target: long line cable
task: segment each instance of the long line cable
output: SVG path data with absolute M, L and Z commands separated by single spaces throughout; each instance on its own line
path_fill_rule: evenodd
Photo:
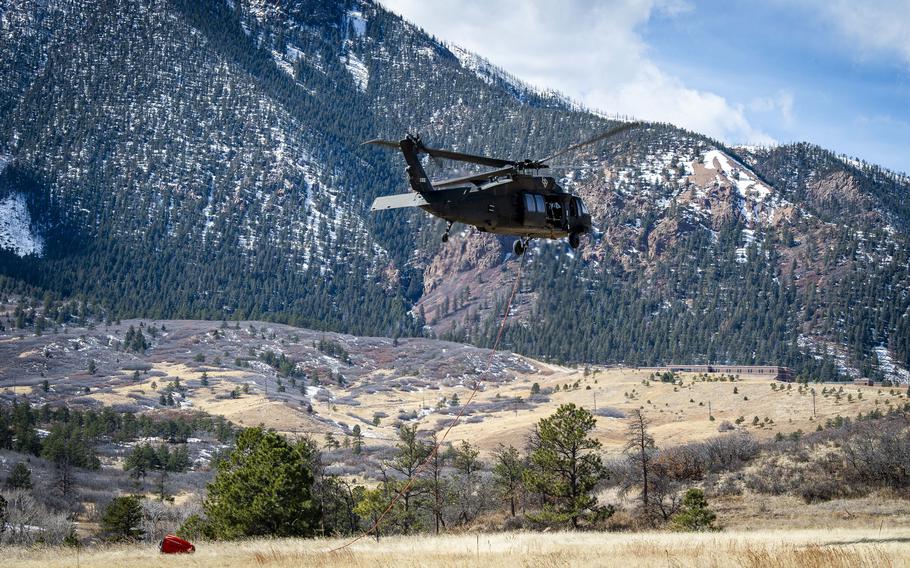
M 434 457 L 452 429 L 458 424 L 467 409 L 471 404 L 480 388 L 481 381 L 477 380 L 468 399 L 462 406 L 458 414 L 448 424 L 441 438 L 437 440 L 433 448 L 410 476 L 407 482 L 389 503 L 382 513 L 375 521 L 370 528 L 348 541 L 328 551 L 332 553 L 345 549 L 374 532 L 379 526 L 395 505 L 413 485 L 417 477 Z M 500 325 L 487 361 L 487 373 L 492 369 L 493 360 L 504 332 L 505 326 L 511 311 L 512 304 L 520 286 L 524 254 L 519 259 L 516 277 L 502 317 Z

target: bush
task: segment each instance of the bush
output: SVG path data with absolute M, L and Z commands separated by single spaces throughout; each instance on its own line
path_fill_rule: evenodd
M 625 413 L 618 409 L 610 407 L 601 407 L 594 411 L 594 415 L 599 417 L 618 418 L 625 418 Z
M 73 524 L 65 514 L 53 513 L 44 505 L 38 502 L 30 492 L 19 490 L 5 492 L 0 498 L 0 502 L 5 502 L 5 531 L 0 531 L 0 544 L 16 544 L 29 545 L 41 542 L 52 545 L 64 544 L 68 536 L 73 535 Z
M 847 496 L 849 492 L 839 480 L 828 477 L 818 476 L 813 475 L 802 481 L 798 486 L 797 491 L 800 497 L 808 504 L 829 501 L 833 499 Z
M 206 519 L 199 515 L 193 514 L 187 518 L 181 526 L 177 529 L 176 534 L 180 537 L 190 541 L 200 540 L 202 538 L 211 538 L 211 530 Z
M 744 481 L 744 485 L 753 492 L 761 494 L 780 495 L 785 493 L 790 489 L 790 485 L 788 481 L 793 479 L 794 473 L 787 469 L 779 467 L 776 463 L 765 462 L 757 470 L 748 474 Z

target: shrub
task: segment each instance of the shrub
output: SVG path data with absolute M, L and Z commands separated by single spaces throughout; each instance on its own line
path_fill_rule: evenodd
M 833 499 L 847 496 L 850 493 L 846 489 L 841 481 L 834 478 L 816 475 L 812 475 L 802 481 L 797 488 L 797 492 L 802 499 L 808 504 L 829 501 Z
M 204 537 L 211 537 L 211 532 L 207 520 L 197 514 L 193 514 L 186 519 L 176 531 L 177 536 L 190 541 L 198 540 Z

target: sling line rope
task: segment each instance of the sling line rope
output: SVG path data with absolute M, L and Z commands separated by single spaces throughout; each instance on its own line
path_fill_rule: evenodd
M 421 462 L 402 488 L 389 503 L 385 509 L 368 530 L 339 546 L 328 551 L 336 552 L 347 548 L 375 531 L 395 505 L 412 486 L 418 476 L 436 454 L 451 430 L 457 425 L 467 409 L 471 404 L 480 387 L 481 381 L 477 380 L 468 399 L 461 408 L 458 414 L 448 424 L 442 436 L 436 443 L 425 459 Z M 519 258 L 518 268 L 515 281 L 510 295 L 492 348 L 487 363 L 487 372 L 489 373 L 492 367 L 492 363 L 505 328 L 511 310 L 512 304 L 520 285 L 524 255 Z

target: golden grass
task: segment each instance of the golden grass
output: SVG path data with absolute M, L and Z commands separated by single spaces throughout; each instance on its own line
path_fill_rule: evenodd
M 382 567 L 401 568 L 412 566 L 441 567 L 467 566 L 516 567 L 610 566 L 790 568 L 885 567 L 910 565 L 910 539 L 904 530 L 822 530 L 702 533 L 530 533 L 472 534 L 386 538 L 380 541 L 362 540 L 340 552 L 329 552 L 343 540 L 261 540 L 232 543 L 199 543 L 197 552 L 190 556 L 163 556 L 152 546 L 111 546 L 78 552 L 67 548 L 5 549 L 5 559 L 22 568 L 44 566 L 78 566 L 88 568 L 126 566 L 133 568 L 176 566 L 189 567 L 229 567 L 238 566 L 350 568 Z
M 553 374 L 523 376 L 508 386 L 489 390 L 478 395 L 478 401 L 492 400 L 496 393 L 507 397 L 528 396 L 532 384 L 537 381 L 542 388 L 560 388 L 550 396 L 550 402 L 529 410 L 507 411 L 490 415 L 482 423 L 462 424 L 453 429 L 450 439 L 466 439 L 486 450 L 494 449 L 500 442 L 522 447 L 528 433 L 536 421 L 551 414 L 559 404 L 570 402 L 589 409 L 611 407 L 627 413 L 641 407 L 651 423 L 651 432 L 660 446 L 674 445 L 716 436 L 720 422 L 744 417 L 746 421 L 742 428 L 761 438 L 771 438 L 778 432 L 813 431 L 827 419 L 837 416 L 855 417 L 858 412 L 866 413 L 877 408 L 885 413 L 889 404 L 902 405 L 907 399 L 899 389 L 891 396 L 887 387 L 866 387 L 843 383 L 844 392 L 840 401 L 820 395 L 823 387 L 830 389 L 835 385 L 811 385 L 816 391 L 816 415 L 813 416 L 812 396 L 808 393 L 800 395 L 796 383 L 787 392 L 786 385 L 762 376 L 743 376 L 736 382 L 715 382 L 695 381 L 695 374 L 682 374 L 683 387 L 652 381 L 646 386 L 642 383 L 651 372 L 628 369 L 610 369 L 585 378 L 580 371 L 552 366 Z M 608 450 L 616 450 L 624 444 L 627 427 L 626 420 L 598 417 L 595 435 Z M 762 429 L 750 425 L 755 416 L 772 419 L 774 424 Z M 566 384 L 572 386 L 577 380 L 580 388 L 566 391 L 560 389 Z M 709 404 L 715 421 L 709 419 Z M 771 389 L 771 384 L 780 388 L 776 391 Z M 361 410 L 369 409 L 367 403 Z
M 631 369 L 605 369 L 587 377 L 579 370 L 534 361 L 539 372 L 518 375 L 508 384 L 490 384 L 474 398 L 477 403 L 501 402 L 528 397 L 535 381 L 544 389 L 554 389 L 549 402 L 516 409 L 506 403 L 504 410 L 482 414 L 483 422 L 471 423 L 464 419 L 449 435 L 448 441 L 468 440 L 487 453 L 502 443 L 522 447 L 535 422 L 550 415 L 561 404 L 570 402 L 588 409 L 610 407 L 626 413 L 641 407 L 651 422 L 651 432 L 660 448 L 716 436 L 720 422 L 746 419 L 740 428 L 766 440 L 779 432 L 814 431 L 818 425 L 835 416 L 851 417 L 877 409 L 884 412 L 907 401 L 904 390 L 851 385 L 811 385 L 817 392 L 814 417 L 811 393 L 798 394 L 798 385 L 787 386 L 764 376 L 742 376 L 737 382 L 699 382 L 694 374 L 682 374 L 684 387 L 652 381 L 644 384 L 651 372 Z M 248 381 L 256 372 L 224 369 L 210 372 L 210 387 L 189 387 L 189 397 L 194 407 L 244 426 L 264 425 L 284 433 L 304 432 L 318 435 L 330 431 L 341 432 L 333 423 L 360 424 L 368 443 L 385 443 L 396 438 L 395 419 L 399 411 L 411 412 L 435 407 L 439 399 L 457 394 L 463 404 L 470 395 L 470 385 L 409 392 L 383 390 L 374 394 L 360 393 L 358 406 L 312 402 L 319 421 L 298 406 L 267 399 L 262 389 L 252 384 L 250 393 L 233 400 L 226 396 L 233 388 Z M 144 376 L 139 382 L 118 386 L 92 395 L 106 404 L 129 402 L 129 394 L 140 389 L 154 396 L 150 383 L 155 380 L 162 389 L 169 378 Z M 627 421 L 599 416 L 594 434 L 609 452 L 618 450 L 625 442 Z M 180 377 L 185 387 L 199 372 L 182 364 L 161 362 L 153 367 L 171 377 Z M 432 412 L 421 420 L 421 430 L 447 424 L 451 417 Z M 377 368 L 366 381 L 381 383 L 390 370 Z M 839 401 L 833 396 L 821 396 L 821 388 L 841 388 L 845 390 Z M 752 427 L 753 417 L 773 419 L 773 423 L 765 427 Z M 381 411 L 388 415 L 379 426 L 372 426 L 373 414 Z M 335 397 L 344 397 L 348 391 L 335 385 L 328 385 Z M 709 405 L 715 420 L 709 420 Z

